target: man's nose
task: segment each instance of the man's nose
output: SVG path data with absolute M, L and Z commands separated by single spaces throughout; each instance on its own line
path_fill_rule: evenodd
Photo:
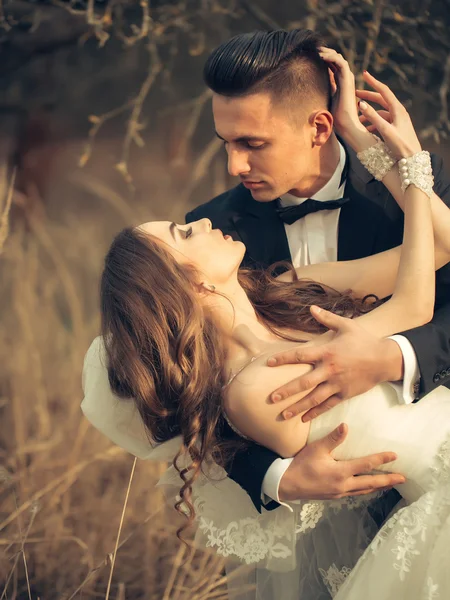
M 228 171 L 230 175 L 235 177 L 246 174 L 250 173 L 250 168 L 247 153 L 234 150 L 230 150 L 228 156 Z

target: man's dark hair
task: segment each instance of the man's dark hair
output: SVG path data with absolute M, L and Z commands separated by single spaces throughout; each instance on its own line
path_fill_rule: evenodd
M 288 99 L 297 102 L 312 97 L 321 97 L 329 109 L 331 102 L 331 85 L 327 66 L 318 53 L 318 48 L 325 45 L 318 33 L 304 29 L 296 29 L 291 31 L 277 30 L 268 32 L 260 31 L 237 35 L 221 45 L 212 52 L 205 65 L 203 74 L 206 85 L 215 93 L 230 97 L 244 96 L 260 92 L 269 92 L 275 101 Z

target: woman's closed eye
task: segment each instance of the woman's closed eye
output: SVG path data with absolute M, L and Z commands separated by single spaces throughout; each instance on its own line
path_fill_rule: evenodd
M 190 227 L 186 230 L 182 230 L 182 231 L 184 235 L 184 239 L 187 239 L 192 235 L 193 231 L 192 227 Z

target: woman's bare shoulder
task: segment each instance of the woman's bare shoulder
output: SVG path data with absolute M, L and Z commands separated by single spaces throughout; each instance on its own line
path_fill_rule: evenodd
M 282 456 L 292 456 L 305 445 L 310 425 L 302 422 L 301 415 L 289 420 L 284 419 L 281 413 L 308 392 L 303 392 L 276 404 L 271 401 L 270 395 L 277 388 L 295 378 L 310 371 L 312 367 L 304 364 L 286 365 L 275 367 L 268 367 L 266 363 L 269 354 L 256 360 L 235 377 L 229 387 L 225 389 L 224 400 L 224 409 L 229 419 L 238 430 L 251 439 L 273 450 Z

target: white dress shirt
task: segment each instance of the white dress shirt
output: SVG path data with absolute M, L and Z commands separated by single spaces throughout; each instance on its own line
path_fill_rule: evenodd
M 337 261 L 338 225 L 341 208 L 331 210 L 325 210 L 309 214 L 290 225 L 285 223 L 285 228 L 292 261 L 294 267 L 306 266 L 312 264 Z M 397 391 L 399 402 L 409 404 L 415 399 L 419 374 L 418 364 L 414 349 L 408 339 L 403 336 L 395 335 L 390 338 L 397 342 L 403 354 L 404 366 L 404 373 L 403 384 L 391 384 Z M 345 181 L 341 184 L 342 173 L 345 167 L 346 156 L 343 146 L 339 143 L 340 155 L 339 164 L 329 181 L 311 198 L 318 201 L 336 200 L 344 197 Z M 293 459 L 283 459 L 279 458 L 274 461 L 267 471 L 262 484 L 263 503 L 273 499 L 279 502 L 278 490 L 281 479 Z M 300 198 L 287 194 L 279 198 L 283 207 L 302 204 L 308 198 Z

